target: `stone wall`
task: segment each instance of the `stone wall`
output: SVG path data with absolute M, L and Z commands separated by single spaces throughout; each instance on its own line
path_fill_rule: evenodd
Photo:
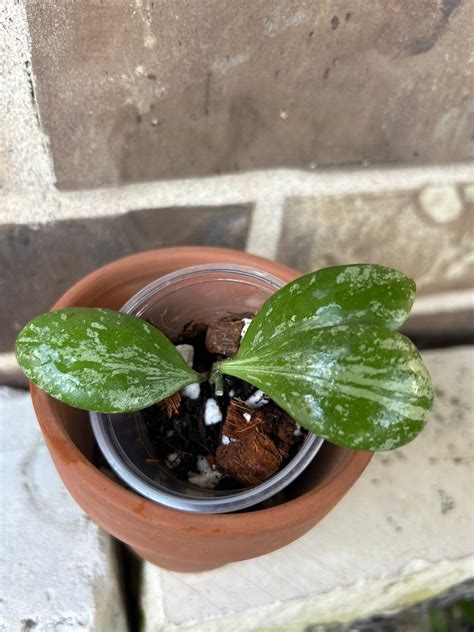
M 3 308 L 0 320 L 0 367 L 10 384 L 19 378 L 12 353 L 15 336 L 28 319 L 47 309 L 68 286 L 96 267 L 121 256 L 155 247 L 191 243 L 232 247 L 278 259 L 303 271 L 326 265 L 357 260 L 393 265 L 414 276 L 427 305 L 444 318 L 429 321 L 428 329 L 447 336 L 446 313 L 457 305 L 460 326 L 447 328 L 463 341 L 470 335 L 469 321 L 474 199 L 472 162 L 473 102 L 472 38 L 467 36 L 474 7 L 473 0 L 376 3 L 290 1 L 238 3 L 229 0 L 134 2 L 110 0 L 81 2 L 33 1 L 1 5 L 2 75 L 0 142 L 0 259 Z M 423 302 L 416 305 L 421 319 L 412 328 L 426 337 Z
M 197 2 L 186 0 L 110 0 L 78 2 L 31 0 L 26 7 L 31 39 L 33 82 L 42 125 L 49 138 L 58 186 L 70 189 L 155 179 L 208 175 L 259 168 L 359 163 L 414 164 L 460 161 L 474 156 L 472 82 L 472 0 L 406 0 L 362 2 L 351 0 L 256 0 L 204 0 Z
M 14 338 L 28 319 L 48 308 L 68 286 L 96 267 L 127 254 L 167 245 L 198 244 L 232 247 L 279 260 L 304 272 L 322 266 L 355 261 L 369 261 L 398 267 L 415 278 L 420 292 L 405 331 L 425 348 L 473 341 L 472 255 L 474 202 L 473 0 L 362 1 L 216 0 L 0 0 L 0 384 L 27 386 L 13 357 Z M 4 556 L 20 579 L 5 586 L 8 629 L 65 629 L 72 619 L 94 630 L 105 615 L 123 625 L 123 608 L 116 596 L 127 573 L 117 578 L 112 544 L 76 510 L 74 527 L 97 570 L 94 574 L 76 555 L 66 572 L 86 600 L 81 612 L 71 607 L 61 571 L 71 533 L 51 518 L 63 504 L 59 482 L 42 467 L 27 470 L 41 443 L 30 430 L 35 418 L 25 392 L 3 390 L 3 421 L 17 451 L 12 476 L 25 483 L 19 491 L 13 486 L 11 532 L 33 511 L 27 485 L 32 482 L 55 492 L 36 516 L 42 538 L 30 529 L 23 549 Z M 454 379 L 444 435 L 433 441 L 437 451 L 434 459 L 460 471 L 437 470 L 436 479 L 424 468 L 433 513 L 420 516 L 433 530 L 429 546 L 438 547 L 440 512 L 434 509 L 441 491 L 465 493 L 458 476 L 468 476 L 467 441 L 457 450 L 447 433 L 460 430 L 447 421 L 467 415 L 463 391 L 471 396 L 469 383 L 455 372 L 469 360 L 469 350 L 448 350 L 439 354 L 439 384 Z M 466 556 L 447 582 L 442 565 L 438 568 L 444 586 L 466 578 L 468 522 L 457 519 L 463 500 L 456 497 L 457 510 L 447 515 L 459 528 L 444 556 Z M 189 576 L 183 590 L 189 614 L 211 612 L 196 588 L 199 579 Z M 143 600 L 153 597 L 144 621 L 148 630 L 155 628 L 157 572 L 146 580 Z M 406 604 L 397 598 L 405 589 L 396 579 L 383 601 L 363 604 L 391 610 Z M 38 580 L 33 599 L 28 578 L 35 569 L 48 573 L 46 593 Z M 169 574 L 161 587 L 162 603 L 174 599 L 174 574 Z M 248 607 L 262 605 L 261 620 L 266 622 L 268 597 L 261 588 Z M 181 603 L 165 614 L 171 629 L 183 615 Z M 222 606 L 225 620 L 212 629 L 229 629 L 227 613 L 236 609 L 236 600 Z M 393 549 L 380 542 L 380 577 L 388 565 L 382 556 Z M 391 543 L 397 527 L 389 515 L 384 532 Z M 319 620 L 313 601 L 311 615 L 296 630 Z M 281 605 L 284 627 L 293 614 L 287 603 Z M 357 584 L 360 566 L 348 561 Z M 384 492 L 389 508 L 400 506 Z M 249 594 L 247 588 L 238 594 L 242 604 Z M 338 574 L 330 554 L 327 568 Z M 344 610 L 345 619 L 362 613 Z M 287 558 L 290 570 L 301 566 Z M 414 472 L 421 457 L 413 454 Z M 432 574 L 424 582 L 433 590 Z M 421 545 L 409 553 L 419 556 Z

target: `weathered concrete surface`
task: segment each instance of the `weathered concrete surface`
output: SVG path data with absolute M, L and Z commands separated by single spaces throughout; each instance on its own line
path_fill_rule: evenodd
M 0 192 L 4 197 L 4 191 L 28 188 L 33 190 L 40 189 L 44 199 L 44 183 L 52 184 L 54 177 L 51 158 L 47 146 L 47 138 L 40 129 L 34 92 L 29 44 L 28 27 L 26 21 L 24 4 L 7 1 L 0 3 L 0 187 Z M 0 202 L 0 217 L 5 210 L 4 204 Z
M 315 270 L 325 266 L 358 262 L 370 262 L 391 266 L 401 270 L 416 280 L 418 292 L 428 293 L 472 287 L 474 272 L 472 249 L 474 234 L 474 204 L 470 196 L 470 186 L 427 186 L 417 190 L 380 192 L 375 194 L 367 194 L 289 199 L 286 203 L 277 258 L 303 271 Z
M 74 630 L 125 632 L 126 628 L 111 539 L 86 517 L 70 497 L 55 470 L 40 433 L 28 393 L 0 387 L 0 421 L 2 437 L 0 469 L 1 499 L 0 524 L 0 558 L 2 570 L 0 574 L 0 630 L 7 632 L 29 630 L 67 632 Z
M 202 574 L 176 574 L 145 564 L 142 602 L 146 632 L 229 632 L 254 631 L 302 632 L 307 625 L 349 621 L 385 611 L 397 610 L 434 596 L 474 576 L 473 540 L 474 508 L 472 501 L 474 448 L 473 399 L 474 347 L 466 347 L 423 353 L 436 388 L 436 400 L 432 418 L 423 432 L 414 442 L 393 452 L 376 455 L 356 486 L 322 522 L 298 541 L 277 552 Z
M 64 291 L 85 275 L 104 264 L 124 256 L 149 249 L 177 245 L 202 245 L 227 247 L 241 250 L 245 248 L 251 209 L 244 205 L 221 207 L 187 207 L 137 210 L 132 212 L 103 218 L 68 220 L 37 226 L 9 224 L 0 226 L 0 293 L 3 298 L 0 319 L 0 352 L 12 351 L 16 336 L 21 328 L 34 316 L 48 310 Z
M 60 0 L 44 3 L 38 0 L 27 3 L 33 55 L 35 97 L 51 146 L 58 186 L 71 188 L 163 178 L 193 176 L 266 167 L 324 165 L 367 161 L 381 163 L 425 163 L 464 160 L 474 155 L 472 129 L 474 115 L 471 25 L 474 15 L 472 0 L 428 0 L 360 3 L 353 0 L 322 1 L 261 0 L 244 6 L 233 0 L 208 0 L 197 3 L 177 0 L 156 3 L 148 0 L 77 3 Z

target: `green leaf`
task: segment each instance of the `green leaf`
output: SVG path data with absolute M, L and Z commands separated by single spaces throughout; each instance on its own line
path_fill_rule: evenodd
M 28 323 L 17 338 L 16 351 L 18 363 L 29 379 L 53 397 L 73 406 L 96 412 L 127 412 L 142 409 L 172 394 L 188 384 L 202 381 L 207 376 L 198 374 L 188 366 L 165 335 L 146 322 L 134 316 L 107 309 L 73 307 L 40 315 Z
M 452 623 L 451 618 L 447 609 L 441 608 L 435 606 L 428 609 L 429 627 L 429 632 L 449 632 L 453 629 L 450 624 Z
M 460 610 L 464 619 L 468 624 L 474 628 L 474 601 L 466 599 L 458 602 L 455 606 Z
M 249 357 L 269 341 L 281 336 L 286 337 L 288 329 L 298 325 L 301 329 L 358 323 L 382 325 L 390 329 L 397 329 L 405 320 L 413 304 L 416 289 L 414 281 L 395 269 L 369 264 L 359 264 L 325 268 L 297 279 L 276 292 L 263 306 L 252 321 L 242 342 L 239 353 L 240 357 Z
M 396 448 L 412 440 L 423 428 L 432 405 L 432 390 L 430 377 L 415 346 L 401 334 L 377 325 L 339 325 L 339 326 L 301 330 L 297 327 L 287 329 L 286 336 L 270 340 L 249 358 L 249 353 L 238 353 L 233 359 L 222 362 L 219 368 L 222 372 L 245 380 L 261 389 L 305 428 L 334 443 L 347 447 L 364 450 L 387 450 Z

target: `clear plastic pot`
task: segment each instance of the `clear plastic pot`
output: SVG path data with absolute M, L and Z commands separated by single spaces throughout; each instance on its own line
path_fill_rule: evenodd
M 256 486 L 238 490 L 220 490 L 204 489 L 177 479 L 166 465 L 148 462 L 153 455 L 141 412 L 126 414 L 90 414 L 92 426 L 98 445 L 113 471 L 131 488 L 146 498 L 175 509 L 204 513 L 220 513 L 237 511 L 259 504 L 280 492 L 296 478 L 310 463 L 324 441 L 309 432 L 299 451 L 289 463 L 273 476 Z M 122 311 L 148 320 L 172 339 L 181 332 L 185 324 L 192 320 L 207 322 L 235 313 L 256 312 L 271 295 L 285 283 L 281 280 L 266 273 L 243 266 L 213 264 L 186 268 L 162 277 L 147 286 L 135 295 L 123 306 Z

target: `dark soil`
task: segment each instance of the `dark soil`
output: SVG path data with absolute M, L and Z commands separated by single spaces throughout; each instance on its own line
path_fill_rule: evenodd
M 237 378 L 224 375 L 224 395 L 216 397 L 214 384 L 206 382 L 200 384 L 200 395 L 196 400 L 178 394 L 141 412 L 155 453 L 149 457 L 163 462 L 178 479 L 187 482 L 192 473 L 199 473 L 198 459 L 204 457 L 213 470 L 220 472 L 222 476 L 214 488 L 222 490 L 242 488 L 262 482 L 286 465 L 298 451 L 306 435 L 285 412 L 270 400 L 260 408 L 252 409 L 244 403 L 257 389 L 253 386 Z M 237 349 L 245 314 L 229 317 L 207 327 L 199 323 L 189 323 L 175 344 L 191 344 L 194 348 L 194 369 L 200 372 L 209 371 L 214 361 L 233 355 Z M 205 404 L 210 397 L 216 401 L 222 414 L 222 421 L 207 426 L 205 422 Z M 213 349 L 227 350 L 229 355 L 215 353 Z

